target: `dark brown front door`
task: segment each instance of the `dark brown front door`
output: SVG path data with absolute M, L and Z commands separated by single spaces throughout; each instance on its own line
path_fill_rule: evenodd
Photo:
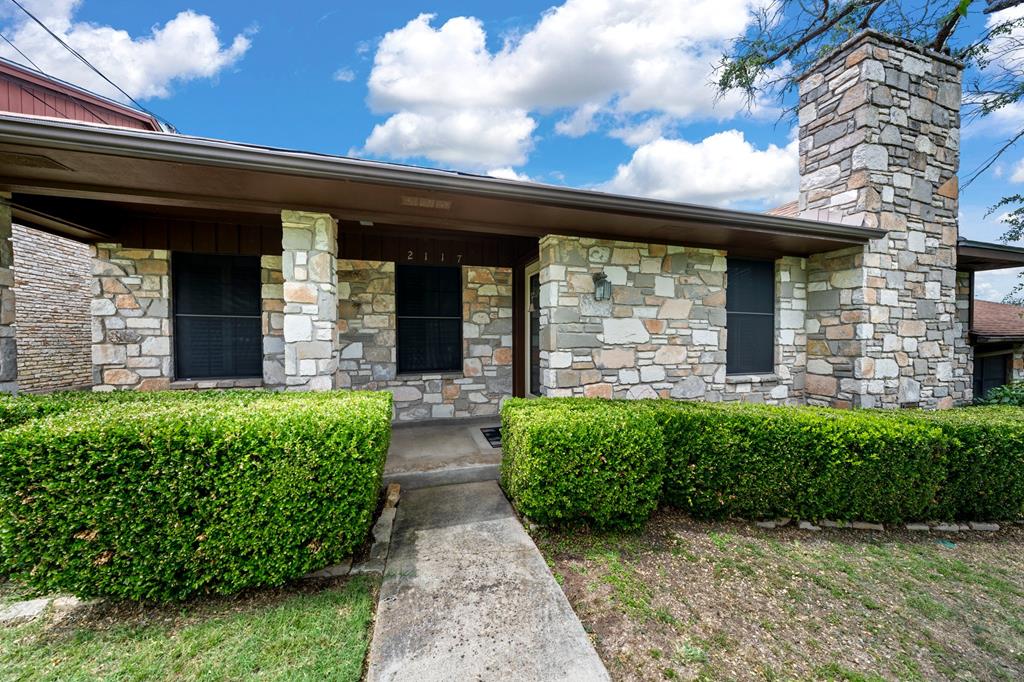
M 539 300 L 540 292 L 539 273 L 529 274 L 528 289 L 528 335 L 528 393 L 532 395 L 540 395 L 540 304 Z

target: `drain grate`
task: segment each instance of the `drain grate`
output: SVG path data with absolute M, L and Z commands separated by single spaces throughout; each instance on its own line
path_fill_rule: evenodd
M 494 448 L 501 448 L 501 431 L 500 427 L 487 427 L 485 428 L 481 428 L 481 431 L 493 449 Z

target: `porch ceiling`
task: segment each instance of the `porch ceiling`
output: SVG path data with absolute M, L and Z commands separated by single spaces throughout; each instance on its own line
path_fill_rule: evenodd
M 343 220 L 405 225 L 410 227 L 536 237 L 552 233 L 726 249 L 737 255 L 757 256 L 806 255 L 863 243 L 884 234 L 881 230 L 510 181 L 473 175 L 189 137 L 0 114 L 0 190 L 11 192 L 15 206 L 47 215 L 54 226 L 65 220 L 79 229 L 64 231 L 80 239 L 102 240 L 112 205 L 133 206 L 146 215 L 179 214 L 192 210 L 237 217 L 236 222 L 257 223 L 285 208 L 327 212 Z M 89 201 L 60 201 L 55 198 Z

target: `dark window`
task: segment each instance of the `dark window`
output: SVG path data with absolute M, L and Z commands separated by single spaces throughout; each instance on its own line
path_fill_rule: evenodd
M 462 294 L 461 269 L 456 267 L 398 265 L 396 272 L 397 353 L 398 373 L 460 371 L 463 365 L 462 348 Z
M 755 261 L 730 258 L 728 262 L 727 313 L 727 374 L 771 373 L 774 369 L 774 322 L 775 282 L 774 263 L 767 261 Z
M 262 375 L 261 280 L 259 257 L 241 256 L 218 256 L 175 252 L 172 257 L 172 272 L 176 377 L 183 379 L 230 377 L 258 377 Z
M 1013 354 L 1008 352 L 1003 354 L 976 356 L 975 363 L 974 388 L 974 396 L 979 399 L 983 398 L 993 389 L 1007 384 L 1009 375 L 1008 369 Z

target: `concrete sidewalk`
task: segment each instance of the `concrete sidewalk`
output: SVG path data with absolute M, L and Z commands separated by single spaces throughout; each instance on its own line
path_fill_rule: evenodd
M 461 483 L 497 480 L 502 453 L 501 448 L 493 448 L 484 437 L 481 428 L 500 426 L 497 416 L 470 419 L 434 420 L 427 422 L 402 423 L 394 425 L 384 475 L 385 483 L 397 482 L 405 490 Z
M 496 482 L 490 481 L 418 489 L 402 495 L 379 602 L 366 679 L 370 682 L 413 681 L 417 682 L 487 680 L 553 681 L 558 680 L 600 681 L 610 679 L 588 637 L 540 553 L 519 522 Z

